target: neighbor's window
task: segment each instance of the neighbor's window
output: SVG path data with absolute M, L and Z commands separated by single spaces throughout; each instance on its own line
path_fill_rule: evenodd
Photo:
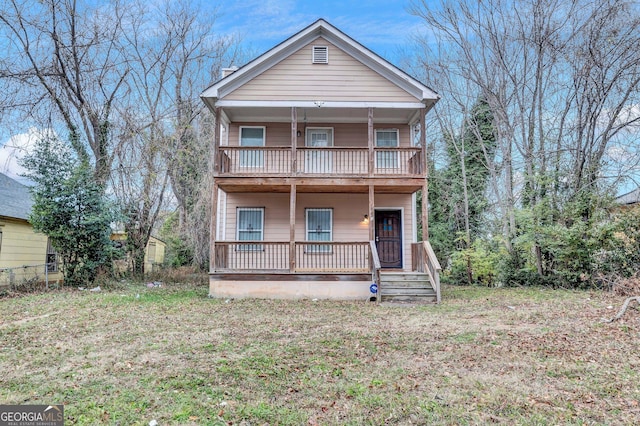
M 150 242 L 148 243 L 147 254 L 147 261 L 150 263 L 155 263 L 156 255 L 156 243 L 154 242 Z
M 383 150 L 377 150 L 376 155 L 376 168 L 398 168 L 398 151 L 385 151 L 384 148 L 396 148 L 399 146 L 398 137 L 398 129 L 379 129 L 375 131 L 375 143 L 377 148 L 383 148 Z
M 310 208 L 306 210 L 306 237 L 307 241 L 332 241 L 332 209 L 328 208 Z M 306 250 L 308 252 L 327 252 L 331 251 L 331 245 L 307 245 Z
M 265 127 L 240 127 L 240 146 L 245 147 L 263 147 L 265 144 Z M 259 150 L 244 150 L 240 151 L 240 167 L 262 167 L 264 163 L 264 155 L 263 151 L 258 149 Z
M 52 244 L 50 239 L 48 239 L 47 242 L 46 266 L 48 272 L 58 272 L 58 255 L 55 249 Z
M 264 208 L 237 208 L 237 241 L 262 241 L 264 237 Z M 249 251 L 263 250 L 263 246 L 260 244 L 244 244 L 238 246 L 238 250 Z

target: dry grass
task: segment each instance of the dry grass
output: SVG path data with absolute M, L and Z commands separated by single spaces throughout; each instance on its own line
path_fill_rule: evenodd
M 146 424 L 154 418 L 161 424 L 282 424 L 355 424 L 636 424 L 640 422 L 639 351 L 640 314 L 635 308 L 628 311 L 622 321 L 606 324 L 599 320 L 613 316 L 625 298 L 609 294 L 531 289 L 444 288 L 442 305 L 422 307 L 386 307 L 367 302 L 210 300 L 203 286 L 170 285 L 152 289 L 132 284 L 97 293 L 65 291 L 0 300 L 0 402 L 15 404 L 65 403 L 66 424 Z

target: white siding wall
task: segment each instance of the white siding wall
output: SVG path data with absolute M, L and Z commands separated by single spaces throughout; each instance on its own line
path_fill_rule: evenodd
M 321 38 L 309 44 L 244 85 L 224 97 L 227 100 L 300 100 L 389 102 L 416 102 L 416 98 L 400 88 L 325 40 Z M 311 64 L 312 45 L 323 45 L 329 47 L 329 64 Z

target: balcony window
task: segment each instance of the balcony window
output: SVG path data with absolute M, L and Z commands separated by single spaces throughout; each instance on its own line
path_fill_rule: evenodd
M 261 147 L 265 146 L 265 127 L 240 127 L 240 146 L 245 147 Z M 255 168 L 261 168 L 264 164 L 264 152 L 261 150 L 242 150 L 240 153 L 240 167 Z
M 375 143 L 377 148 L 396 148 L 399 146 L 398 137 L 398 129 L 379 129 L 375 131 Z M 399 167 L 398 152 L 394 150 L 387 151 L 378 149 L 376 153 L 376 168 L 381 169 L 395 169 Z

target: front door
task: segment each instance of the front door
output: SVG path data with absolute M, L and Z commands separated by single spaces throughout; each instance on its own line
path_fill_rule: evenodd
M 402 236 L 401 213 L 399 210 L 383 210 L 375 212 L 375 239 L 381 266 L 383 268 L 402 268 Z

